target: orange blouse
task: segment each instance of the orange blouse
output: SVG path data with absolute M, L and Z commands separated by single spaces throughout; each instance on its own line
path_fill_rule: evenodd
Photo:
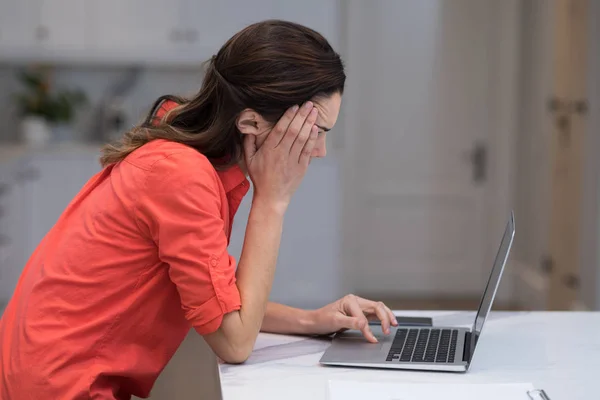
M 227 252 L 233 217 L 250 185 L 239 166 L 218 173 L 205 156 L 190 147 L 165 140 L 154 140 L 135 151 L 119 163 L 105 168 L 85 185 L 35 251 L 25 267 L 13 296 L 0 321 L 0 399 L 129 399 L 131 395 L 147 397 L 157 377 L 175 352 L 192 326 L 202 335 L 214 332 L 220 325 L 224 314 L 240 309 L 241 304 L 235 278 L 235 261 Z

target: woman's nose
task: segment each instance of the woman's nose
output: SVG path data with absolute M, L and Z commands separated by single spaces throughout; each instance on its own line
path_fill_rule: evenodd
M 325 157 L 327 153 L 326 146 L 326 141 L 324 136 L 323 138 L 319 138 L 319 139 L 313 150 L 312 155 L 313 158 L 321 158 Z

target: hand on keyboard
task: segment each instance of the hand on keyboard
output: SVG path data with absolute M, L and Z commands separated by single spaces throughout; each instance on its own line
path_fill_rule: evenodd
M 353 295 L 347 295 L 341 299 L 322 308 L 313 312 L 311 333 L 316 334 L 327 334 L 350 329 L 360 330 L 368 341 L 374 343 L 378 342 L 371 330 L 368 323 L 368 318 L 376 318 L 380 320 L 382 329 L 386 335 L 390 333 L 390 326 L 397 326 L 396 318 L 390 309 L 381 302 L 372 301 Z

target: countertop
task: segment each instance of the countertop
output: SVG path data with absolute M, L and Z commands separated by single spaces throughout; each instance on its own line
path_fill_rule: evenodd
M 224 400 L 246 399 L 308 399 L 313 400 L 328 399 L 327 387 L 329 379 L 415 383 L 532 383 L 538 388 L 545 389 L 552 400 L 572 400 L 598 398 L 597 381 L 600 371 L 600 312 L 492 312 L 484 328 L 469 373 L 435 373 L 411 371 L 360 369 L 320 366 L 318 362 L 323 352 L 329 345 L 329 340 L 290 336 L 260 334 L 253 353 L 247 362 L 241 365 L 220 364 L 220 370 Z M 434 316 L 434 325 L 471 326 L 474 318 L 474 313 L 464 312 L 402 312 L 396 314 Z
M 39 148 L 30 147 L 23 144 L 11 142 L 0 142 L 0 163 L 10 162 L 24 156 L 36 154 L 49 154 L 72 153 L 90 153 L 97 152 L 99 156 L 102 144 L 98 143 L 78 142 L 62 142 L 52 143 L 45 147 Z

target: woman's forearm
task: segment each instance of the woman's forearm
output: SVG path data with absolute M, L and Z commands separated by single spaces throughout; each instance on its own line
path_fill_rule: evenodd
M 242 305 L 240 312 L 240 318 L 245 326 L 251 329 L 252 336 L 256 336 L 260 329 L 266 309 L 271 288 L 273 282 L 279 248 L 282 234 L 284 210 L 280 210 L 269 203 L 256 200 L 253 204 L 249 217 L 246 234 L 237 272 L 237 283 L 240 293 Z
M 265 332 L 283 334 L 311 334 L 313 329 L 313 311 L 299 309 L 272 302 L 269 302 L 263 320 L 261 331 Z
M 231 363 L 244 361 L 249 355 L 262 325 L 274 276 L 282 231 L 284 209 L 267 201 L 263 201 L 255 197 L 253 202 L 248 221 L 244 243 L 236 274 L 238 287 L 241 299 L 241 310 L 224 315 L 220 329 L 216 332 L 205 336 L 207 342 L 219 357 Z

